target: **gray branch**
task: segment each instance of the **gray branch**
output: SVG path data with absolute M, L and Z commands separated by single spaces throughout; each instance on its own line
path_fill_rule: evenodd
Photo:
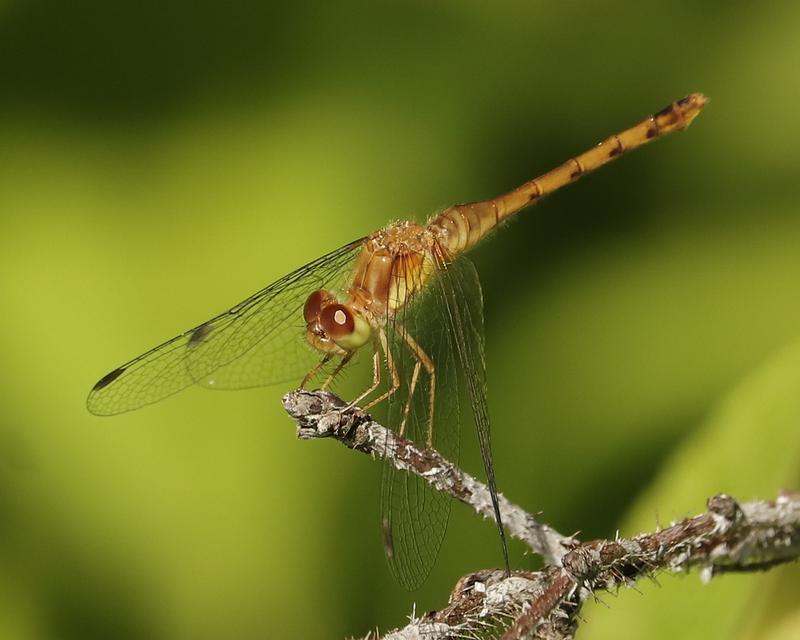
M 463 577 L 452 591 L 447 608 L 412 620 L 403 628 L 384 635 L 383 640 L 442 640 L 456 638 L 499 637 L 503 640 L 545 639 L 550 640 L 570 640 L 575 637 L 581 608 L 587 597 L 601 591 L 614 591 L 622 587 L 632 587 L 639 579 L 665 573 L 684 573 L 695 567 L 704 583 L 723 573 L 761 571 L 800 558 L 800 495 L 781 494 L 774 502 L 759 501 L 739 505 L 730 496 L 720 495 L 709 498 L 707 512 L 674 524 L 663 530 L 626 539 L 592 541 L 578 545 L 563 557 L 563 567 L 550 566 L 536 573 L 517 573 L 506 579 L 501 571 L 480 572 Z
M 418 475 L 438 490 L 468 505 L 485 518 L 495 520 L 488 487 L 446 460 L 436 450 L 420 448 L 413 442 L 380 425 L 359 408 L 347 406 L 342 400 L 330 392 L 298 390 L 286 394 L 283 399 L 284 409 L 298 424 L 297 437 L 304 439 L 327 437 L 335 438 L 350 448 L 388 461 L 400 470 Z M 572 539 L 539 522 L 531 515 L 501 495 L 499 501 L 501 516 L 508 534 L 524 542 L 534 552 L 542 556 L 546 564 L 559 565 L 564 554 L 573 546 Z
M 591 594 L 633 586 L 639 579 L 666 572 L 685 572 L 697 568 L 704 583 L 724 573 L 762 571 L 800 558 L 800 493 L 783 492 L 775 501 L 759 501 L 742 504 L 723 494 L 709 498 L 707 512 L 679 521 L 664 529 L 625 539 L 582 542 L 563 536 L 501 496 L 501 512 L 509 534 L 522 540 L 545 560 L 545 568 L 538 572 L 513 572 L 509 578 L 497 570 L 479 572 L 462 577 L 452 591 L 447 608 L 413 618 L 407 626 L 382 636 L 386 640 L 441 640 L 452 638 L 500 637 L 504 640 L 544 639 L 563 640 L 574 638 L 582 605 Z M 493 518 L 487 487 L 431 450 L 421 449 L 375 422 L 369 415 L 326 392 L 295 391 L 284 396 L 284 407 L 297 423 L 299 438 L 335 437 L 349 447 L 390 461 L 399 469 L 420 475 L 434 487 L 465 503 L 486 518 Z M 364 640 L 373 640 L 381 636 L 369 634 Z

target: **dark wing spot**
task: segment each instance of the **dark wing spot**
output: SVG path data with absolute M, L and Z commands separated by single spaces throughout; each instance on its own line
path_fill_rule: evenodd
M 580 162 L 575 157 L 571 160 L 576 168 L 570 174 L 570 180 L 574 180 L 581 176 L 584 171 L 584 169 Z
M 653 126 L 647 129 L 646 135 L 647 139 L 651 139 L 657 136 L 658 134 L 658 128 L 655 126 Z
M 214 329 L 213 325 L 207 324 L 203 324 L 194 329 L 187 343 L 187 348 L 191 349 L 199 346 Z
M 678 106 L 685 106 L 691 103 L 692 99 L 692 96 L 686 96 L 677 101 Z
M 127 370 L 123 367 L 119 368 L 114 370 L 102 377 L 94 386 L 92 391 L 97 391 L 106 387 L 120 376 Z

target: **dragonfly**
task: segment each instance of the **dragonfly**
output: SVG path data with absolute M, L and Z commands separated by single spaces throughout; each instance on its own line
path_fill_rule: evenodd
M 667 134 L 687 128 L 708 102 L 704 94 L 691 93 L 635 125 L 611 136 L 555 168 L 498 197 L 448 207 L 422 224 L 409 220 L 394 222 L 375 232 L 351 242 L 295 270 L 217 316 L 178 335 L 108 373 L 95 384 L 87 398 L 88 411 L 100 415 L 119 414 L 154 403 L 193 385 L 214 389 L 238 389 L 301 380 L 301 387 L 329 388 L 358 353 L 371 353 L 372 382 L 349 403 L 366 409 L 382 406 L 389 426 L 404 437 L 439 452 L 454 463 L 458 460 L 461 425 L 469 420 L 474 427 L 488 485 L 505 566 L 509 567 L 507 544 L 499 506 L 490 437 L 481 285 L 474 267 L 465 254 L 511 216 L 619 156 Z M 442 543 L 450 511 L 450 499 L 417 476 L 399 472 L 389 463 L 383 465 L 381 489 L 381 522 L 388 566 L 400 585 L 413 590 L 424 582 L 435 562 Z

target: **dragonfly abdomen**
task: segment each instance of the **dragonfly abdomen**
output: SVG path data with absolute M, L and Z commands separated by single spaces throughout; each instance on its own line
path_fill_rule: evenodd
M 707 98 L 701 94 L 695 93 L 682 98 L 633 126 L 607 138 L 591 148 L 551 170 L 507 193 L 492 199 L 477 202 L 455 205 L 448 208 L 429 222 L 428 228 L 432 230 L 441 244 L 454 256 L 472 247 L 488 234 L 503 220 L 536 202 L 541 198 L 577 180 L 583 175 L 596 169 L 628 152 L 669 133 L 686 129 L 707 103 Z
M 489 233 L 502 219 L 499 214 L 496 202 L 492 200 L 455 205 L 449 207 L 429 222 L 428 227 L 435 235 L 440 245 L 453 257 L 471 248 Z

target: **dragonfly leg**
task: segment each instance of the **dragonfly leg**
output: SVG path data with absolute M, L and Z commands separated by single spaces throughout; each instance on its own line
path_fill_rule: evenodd
M 405 429 L 413 398 L 419 375 L 421 368 L 421 363 L 418 358 L 414 366 L 409 386 L 408 394 L 404 408 L 403 416 L 398 429 L 398 432 L 401 437 L 405 435 Z
M 436 382 L 435 368 L 433 362 L 427 354 L 407 331 L 404 327 L 398 327 L 398 331 L 405 341 L 417 361 L 414 370 L 409 388 L 409 392 L 400 429 L 401 436 L 402 435 L 410 409 L 420 367 L 424 367 L 430 378 L 428 417 L 426 444 L 427 448 L 432 448 L 433 444 L 433 428 Z
M 400 378 L 395 365 L 384 330 L 380 328 L 379 335 L 380 345 L 385 356 L 387 365 L 391 379 L 391 384 L 388 390 L 378 397 L 374 399 L 362 408 L 366 410 L 376 405 L 394 394 L 400 385 Z M 376 369 L 380 368 L 379 352 L 376 348 Z M 360 401 L 378 385 L 374 385 L 369 391 L 361 395 L 356 402 Z
M 304 389 L 306 386 L 317 374 L 330 360 L 332 356 L 330 354 L 326 354 L 319 363 L 312 368 L 306 375 L 303 379 L 300 385 L 300 389 Z M 337 371 L 338 374 L 338 368 Z
M 371 386 L 348 404 L 346 408 L 351 408 L 360 403 L 363 399 L 369 395 L 379 386 L 381 379 L 381 368 L 380 351 L 376 342 L 374 349 L 373 358 L 373 382 Z M 368 408 L 372 404 L 367 404 L 364 409 Z
M 326 390 L 328 386 L 332 383 L 334 379 L 341 371 L 344 367 L 352 358 L 354 352 L 348 352 L 341 360 L 337 365 L 333 372 L 326 378 L 325 382 L 321 385 L 321 390 Z

